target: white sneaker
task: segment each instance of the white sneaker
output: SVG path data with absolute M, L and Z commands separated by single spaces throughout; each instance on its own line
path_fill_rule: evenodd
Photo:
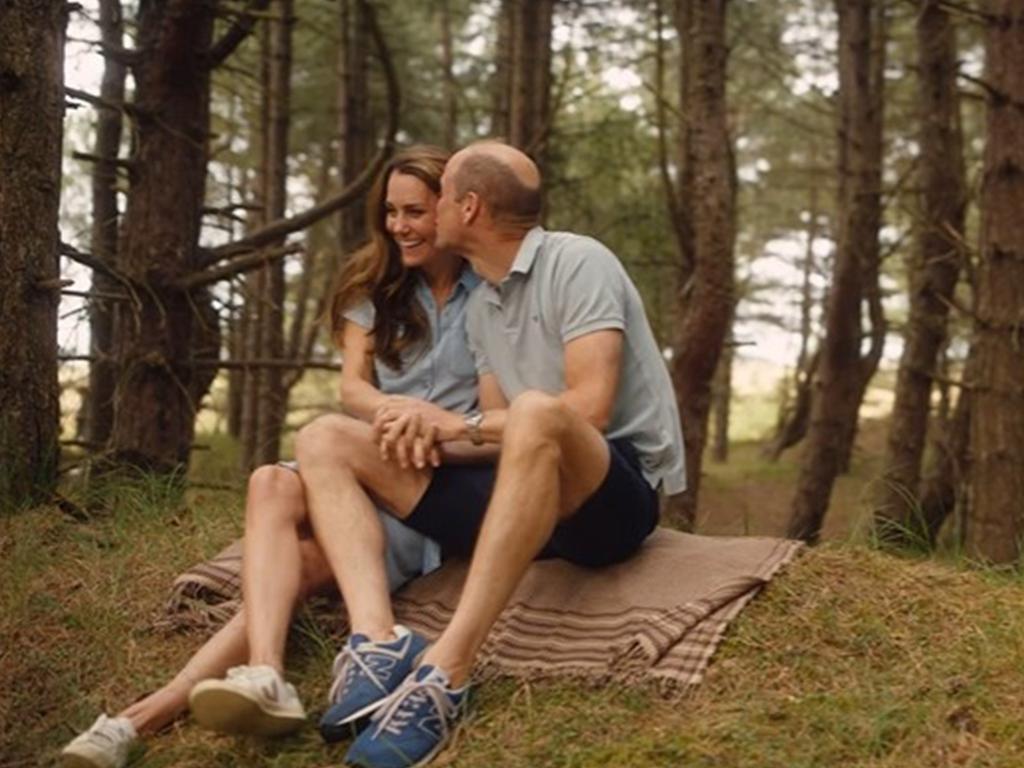
M 111 718 L 102 713 L 90 728 L 73 739 L 61 752 L 61 765 L 67 768 L 121 768 L 126 764 L 129 753 L 138 738 L 136 730 L 129 719 L 120 717 Z
M 307 716 L 293 686 L 285 681 L 272 666 L 242 666 L 230 668 L 225 679 L 202 681 L 190 690 L 189 705 L 196 720 L 203 727 L 224 733 L 272 736 L 282 735 L 296 730 L 304 724 Z

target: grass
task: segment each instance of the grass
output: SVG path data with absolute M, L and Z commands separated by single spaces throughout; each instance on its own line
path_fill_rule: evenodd
M 1015 575 L 884 554 L 859 544 L 833 542 L 808 552 L 781 575 L 734 623 L 702 686 L 683 700 L 665 700 L 649 692 L 558 682 L 532 685 L 505 679 L 480 688 L 470 718 L 437 766 L 500 766 L 718 766 L 799 768 L 805 766 L 1007 766 L 1024 766 L 1024 580 Z M 62 744 L 103 710 L 113 712 L 169 678 L 203 639 L 195 634 L 162 634 L 153 630 L 174 573 L 210 554 L 241 531 L 239 491 L 191 491 L 183 502 L 168 483 L 137 477 L 67 494 L 91 515 L 84 523 L 48 506 L 0 520 L 0 767 L 50 765 Z M 343 748 L 326 749 L 312 728 L 280 742 L 264 743 L 210 735 L 186 723 L 151 741 L 138 766 L 323 766 L 340 764 Z M 742 500 L 749 504 L 745 525 L 752 533 L 770 530 L 773 498 L 789 504 L 796 460 L 766 467 L 750 444 L 739 448 L 729 465 L 712 467 L 705 487 L 710 526 L 737 533 L 727 505 Z M 305 701 L 315 710 L 323 699 L 334 641 L 317 623 L 306 620 L 291 642 L 291 672 Z M 854 522 L 872 465 L 860 455 L 848 488 L 837 494 L 837 519 Z M 226 480 L 232 473 L 222 445 L 198 458 L 205 474 Z

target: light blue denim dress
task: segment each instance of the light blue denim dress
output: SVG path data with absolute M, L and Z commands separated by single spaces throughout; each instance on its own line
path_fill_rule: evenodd
M 430 320 L 430 338 L 422 346 L 404 351 L 400 370 L 391 369 L 378 358 L 374 361 L 378 389 L 384 393 L 405 395 L 429 401 L 454 412 L 467 413 L 477 407 L 477 378 L 474 360 L 468 346 L 465 328 L 465 314 L 469 295 L 481 281 L 466 264 L 450 297 L 440 311 L 426 282 L 421 276 L 416 287 L 416 297 Z M 386 556 L 389 584 L 393 592 L 413 577 L 432 571 L 440 565 L 440 547 L 436 542 L 421 535 L 382 510 L 378 510 L 387 535 L 388 545 Z M 344 312 L 346 319 L 372 331 L 375 315 L 371 302 L 364 302 Z

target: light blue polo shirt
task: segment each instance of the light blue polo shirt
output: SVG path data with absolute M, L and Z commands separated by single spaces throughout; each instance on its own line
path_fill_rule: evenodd
M 612 439 L 627 438 L 639 454 L 642 471 L 650 484 L 670 495 L 686 490 L 683 440 L 675 396 L 666 365 L 649 326 L 639 293 L 616 256 L 606 246 L 591 238 L 564 232 L 548 232 L 537 226 L 525 236 L 510 271 L 498 285 L 485 283 L 470 298 L 466 321 L 469 341 L 479 374 L 493 373 L 508 401 L 529 389 L 558 394 L 565 390 L 564 348 L 567 343 L 586 334 L 608 329 L 621 330 L 623 339 L 619 384 L 606 437 Z
M 430 321 L 430 337 L 424 344 L 404 350 L 401 357 L 402 367 L 396 371 L 376 357 L 374 362 L 377 385 L 381 392 L 419 398 L 455 412 L 468 413 L 477 406 L 477 376 L 473 356 L 469 350 L 465 327 L 466 312 L 469 296 L 481 280 L 467 265 L 463 269 L 450 297 L 439 311 L 433 295 L 425 279 L 418 273 L 415 295 Z M 369 300 L 344 311 L 344 317 L 368 331 L 372 330 L 375 318 L 375 309 Z

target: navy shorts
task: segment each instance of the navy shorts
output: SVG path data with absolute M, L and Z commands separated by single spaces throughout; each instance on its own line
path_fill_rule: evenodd
M 658 495 L 642 475 L 638 454 L 628 440 L 608 440 L 610 455 L 609 470 L 601 484 L 574 515 L 558 525 L 538 557 L 560 557 L 582 566 L 597 567 L 621 561 L 632 555 L 657 524 L 659 515 Z M 497 469 L 490 465 L 445 465 L 435 470 L 428 489 L 405 522 L 410 527 L 439 542 L 445 557 L 471 555 L 489 502 Z

